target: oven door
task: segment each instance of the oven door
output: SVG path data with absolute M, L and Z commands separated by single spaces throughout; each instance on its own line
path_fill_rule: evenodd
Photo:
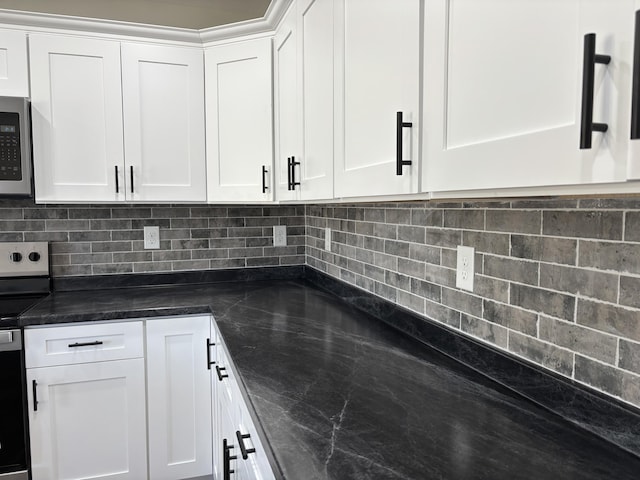
M 1 414 L 0 429 L 0 480 L 27 480 L 27 442 L 25 402 L 24 371 L 22 343 L 22 333 L 20 329 L 0 330 L 0 410 Z

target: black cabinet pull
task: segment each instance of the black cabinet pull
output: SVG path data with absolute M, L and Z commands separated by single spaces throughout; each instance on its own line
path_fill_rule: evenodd
M 206 341 L 207 355 L 207 369 L 209 370 L 211 369 L 211 365 L 215 364 L 215 361 L 211 361 L 211 347 L 215 345 L 215 343 L 210 341 L 209 337 Z
M 403 174 L 402 167 L 405 166 L 410 166 L 413 162 L 410 160 L 403 160 L 403 128 L 412 128 L 413 124 L 412 122 L 403 122 L 403 112 L 397 112 L 396 123 L 396 140 L 397 144 L 396 159 L 396 175 L 400 176 Z
M 640 139 L 640 11 L 636 11 L 635 16 L 634 46 L 633 61 L 632 90 L 632 102 L 631 125 L 631 140 Z
M 116 193 L 119 193 L 119 178 L 118 171 L 118 167 L 116 164 L 115 169 L 115 183 Z
M 608 125 L 604 123 L 594 123 L 593 118 L 595 71 L 595 64 L 598 63 L 608 65 L 612 58 L 608 55 L 602 55 L 596 54 L 596 33 L 589 33 L 584 36 L 583 78 L 582 91 L 581 125 L 580 134 L 580 149 L 590 149 L 592 146 L 592 135 L 594 131 L 606 133 Z
M 130 186 L 131 192 L 133 195 L 134 191 L 134 171 L 133 166 L 130 166 Z
M 96 341 L 92 342 L 88 342 L 80 343 L 77 342 L 73 344 L 69 344 L 67 348 L 73 348 L 89 346 L 96 346 L 103 345 L 103 341 Z
M 289 191 L 295 190 L 295 187 L 300 185 L 300 182 L 296 182 L 295 175 L 295 167 L 300 165 L 300 161 L 295 161 L 295 157 L 293 156 L 288 159 L 288 178 L 289 182 L 288 189 Z
M 291 191 L 292 189 L 292 177 L 291 179 L 292 170 L 291 157 L 288 157 L 287 159 L 288 179 L 287 181 L 288 185 L 288 190 Z
M 230 480 L 230 475 L 235 472 L 231 467 L 231 460 L 237 459 L 237 456 L 232 456 L 229 451 L 234 448 L 233 446 L 228 444 L 226 437 L 223 441 L 223 480 Z
M 262 193 L 265 194 L 268 188 L 266 182 L 266 176 L 268 172 L 267 168 L 263 164 L 262 169 Z
M 244 439 L 246 439 L 250 438 L 250 434 L 241 434 L 241 432 L 240 431 L 236 431 L 236 435 L 239 447 L 240 448 L 243 460 L 247 459 L 249 454 L 254 453 L 256 452 L 255 448 L 251 448 L 247 449 L 245 444 L 244 443 Z
M 37 384 L 36 379 L 32 380 L 32 384 L 33 404 L 33 409 L 35 413 L 38 409 L 37 390 Z
M 221 373 L 224 371 L 226 371 L 226 367 L 222 367 L 216 366 L 216 369 L 217 375 L 220 381 L 221 381 L 225 378 L 228 378 L 229 375 L 225 373 L 226 374 Z

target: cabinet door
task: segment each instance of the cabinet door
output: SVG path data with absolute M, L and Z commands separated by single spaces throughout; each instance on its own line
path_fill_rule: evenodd
M 32 34 L 29 41 L 31 84 L 33 154 L 36 202 L 67 202 L 112 201 L 124 199 L 122 179 L 123 157 L 120 46 L 117 42 L 63 36 Z M 117 174 L 121 176 L 118 189 L 115 184 Z
M 32 473 L 33 480 L 69 480 L 82 478 L 120 480 L 138 480 L 147 478 L 145 412 L 144 359 L 134 359 L 31 369 L 27 369 L 27 380 L 29 385 L 28 396 Z M 37 397 L 34 405 L 34 391 Z
M 435 0 L 426 3 L 425 22 L 424 150 L 426 162 L 422 189 L 436 191 L 596 183 L 625 180 L 628 148 L 629 104 L 625 98 L 630 90 L 630 32 L 633 25 L 632 1 L 584 0 L 530 0 L 514 2 L 507 0 Z M 579 149 L 583 61 L 583 35 L 596 32 L 596 52 L 612 56 L 610 65 L 595 64 L 594 122 L 609 123 L 607 134 L 594 133 L 592 149 Z
M 272 171 L 273 159 L 272 79 L 271 39 L 266 38 L 207 48 L 205 55 L 207 87 L 208 197 L 208 201 L 268 201 L 273 199 Z
M 149 474 L 155 480 L 179 479 L 211 475 L 212 471 L 211 410 L 210 373 L 207 362 L 206 341 L 209 337 L 210 316 L 190 317 L 147 320 L 147 371 L 149 451 Z
M 204 120 L 204 79 L 202 50 L 198 48 L 188 48 L 124 43 L 122 47 L 122 74 L 124 117 L 124 133 L 126 168 L 125 177 L 127 200 L 138 201 L 201 201 L 206 201 L 206 178 Z
M 294 1 L 278 27 L 274 39 L 275 123 L 275 184 L 277 200 L 297 200 L 299 190 L 291 189 L 289 185 L 290 175 L 288 159 L 292 157 L 300 158 L 299 134 L 300 130 L 298 78 L 296 12 L 296 5 Z
M 401 194 L 418 192 L 420 151 L 419 153 L 420 19 L 420 0 L 374 0 L 370 1 L 352 0 L 336 0 L 336 20 L 335 24 L 337 45 L 336 66 L 337 109 L 336 118 L 336 197 Z M 403 147 L 402 160 L 413 162 L 401 168 L 401 175 L 397 174 L 398 143 Z M 411 123 L 412 127 L 397 127 L 397 112 L 402 112 L 403 123 Z M 397 136 L 399 129 L 401 134 L 400 142 Z
M 298 51 L 298 61 L 302 114 L 299 123 L 302 154 L 294 159 L 301 164 L 294 166 L 295 181 L 301 184 L 294 187 L 300 190 L 300 198 L 305 200 L 333 198 L 334 148 L 334 65 L 333 0 L 301 0 L 297 2 L 298 14 L 297 31 L 299 44 Z
M 5 30 L 0 30 L 0 95 L 4 96 L 21 97 L 29 97 L 27 43 L 26 33 L 21 31 Z

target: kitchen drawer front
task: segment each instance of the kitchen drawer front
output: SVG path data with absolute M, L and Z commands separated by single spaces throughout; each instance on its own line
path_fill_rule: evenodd
M 144 357 L 143 338 L 143 326 L 141 321 L 130 321 L 132 322 L 89 324 L 25 329 L 25 358 L 26 368 L 65 365 L 135 358 L 140 358 Z

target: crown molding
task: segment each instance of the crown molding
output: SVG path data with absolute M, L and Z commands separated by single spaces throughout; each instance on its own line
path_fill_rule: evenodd
M 109 35 L 172 42 L 177 42 L 201 45 L 205 43 L 231 39 L 235 37 L 257 34 L 265 34 L 273 31 L 289 6 L 295 0 L 273 0 L 262 18 L 213 27 L 200 30 L 166 26 L 160 26 L 111 20 L 98 19 L 4 9 L 0 9 L 0 24 L 28 30 L 75 32 L 79 34 L 100 35 Z

